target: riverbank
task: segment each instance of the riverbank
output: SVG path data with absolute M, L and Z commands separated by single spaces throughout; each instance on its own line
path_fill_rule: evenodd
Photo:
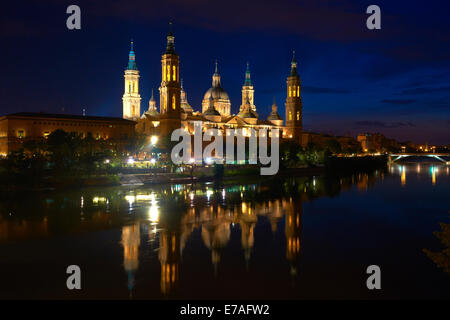
M 191 172 L 186 171 L 175 173 L 161 172 L 161 170 L 125 170 L 116 174 L 106 174 L 85 176 L 71 175 L 49 176 L 40 179 L 38 183 L 31 184 L 25 183 L 19 178 L 15 181 L 10 179 L 7 184 L 0 184 L 0 190 L 5 191 L 38 190 L 44 190 L 112 186 L 117 186 L 121 185 L 126 186 L 141 185 L 197 183 L 224 180 L 256 178 L 261 178 L 266 179 L 272 176 L 260 176 L 260 167 L 256 165 L 235 166 L 222 166 L 217 166 L 199 167 Z M 371 157 L 358 157 L 344 158 L 332 157 L 328 159 L 325 165 L 319 166 L 288 168 L 281 168 L 275 176 L 280 177 L 284 177 L 291 176 L 296 177 L 317 176 L 325 174 L 329 175 L 344 174 L 361 171 L 369 171 L 386 166 L 387 161 L 387 157 Z

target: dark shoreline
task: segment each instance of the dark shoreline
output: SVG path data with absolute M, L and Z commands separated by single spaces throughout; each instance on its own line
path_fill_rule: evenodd
M 43 183 L 36 187 L 21 183 L 12 185 L 0 185 L 0 190 L 4 192 L 29 191 L 48 191 L 70 189 L 80 189 L 92 187 L 131 186 L 145 186 L 171 184 L 180 184 L 201 183 L 219 181 L 227 181 L 247 179 L 253 179 L 257 180 L 278 177 L 307 177 L 325 175 L 346 175 L 358 172 L 365 172 L 385 167 L 388 160 L 384 157 L 356 157 L 354 158 L 330 158 L 324 166 L 316 166 L 297 168 L 281 168 L 277 174 L 272 176 L 261 176 L 259 167 L 244 168 L 236 170 L 225 170 L 225 175 L 218 177 L 212 174 L 192 177 L 181 174 L 173 173 L 151 173 L 147 172 L 141 173 L 122 173 L 106 175 L 101 175 L 83 178 L 83 177 L 66 176 L 60 177 L 47 177 Z

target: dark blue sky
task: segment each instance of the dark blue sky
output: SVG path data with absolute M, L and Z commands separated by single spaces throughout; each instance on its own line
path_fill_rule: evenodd
M 400 141 L 409 140 L 422 143 L 450 144 L 450 4 L 442 1 L 295 1 L 291 0 L 271 1 L 194 1 L 94 0 L 88 1 L 32 0 L 3 4 L 0 19 L 1 60 L 0 93 L 0 114 L 27 111 L 62 112 L 80 114 L 85 107 L 88 115 L 122 116 L 123 72 L 126 66 L 130 39 L 134 39 L 137 65 L 141 75 L 142 110 L 147 109 L 152 87 L 156 92 L 161 80 L 160 59 L 165 47 L 169 19 L 174 21 L 175 46 L 181 61 L 181 73 L 190 104 L 198 111 L 204 94 L 211 85 L 214 62 L 218 58 L 223 87 L 230 95 L 233 114 L 239 108 L 246 63 L 250 63 L 255 93 L 255 103 L 261 116 L 267 116 L 274 97 L 284 118 L 285 85 L 293 49 L 295 49 L 303 86 L 304 130 L 337 134 L 368 132 L 381 132 Z M 371 4 L 380 5 L 382 14 L 382 30 L 370 31 L 366 28 L 366 7 Z M 81 31 L 69 31 L 66 27 L 66 7 L 71 4 L 80 5 L 82 14 Z

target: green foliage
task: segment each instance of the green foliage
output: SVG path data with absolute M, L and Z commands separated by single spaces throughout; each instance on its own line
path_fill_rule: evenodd
M 299 144 L 293 141 L 284 141 L 280 146 L 280 162 L 282 168 L 307 167 L 314 166 L 323 165 L 328 154 L 326 150 L 321 148 L 313 143 L 309 143 L 306 148 L 302 148 Z
M 423 249 L 424 252 L 438 267 L 443 269 L 446 273 L 450 275 L 450 224 L 440 223 L 442 231 L 438 231 L 434 232 L 435 236 L 440 240 L 444 247 L 442 251 L 438 252 L 434 252 L 427 249 Z
M 89 134 L 84 138 L 78 134 L 74 133 L 68 133 L 62 130 L 56 130 L 49 135 L 46 140 L 28 140 L 23 143 L 23 149 L 9 154 L 7 158 L 0 160 L 0 178 L 3 185 L 11 184 L 15 185 L 20 184 L 25 184 L 35 185 L 42 184 L 45 177 L 51 176 L 58 181 L 72 181 L 74 177 L 79 180 L 80 176 L 89 176 L 93 174 L 111 174 L 116 172 L 122 165 L 126 157 L 126 153 L 121 153 L 117 151 L 118 147 L 109 141 L 95 139 Z

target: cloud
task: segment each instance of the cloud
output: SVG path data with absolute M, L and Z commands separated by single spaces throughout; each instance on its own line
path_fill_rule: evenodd
M 321 94 L 319 93 L 328 94 L 343 94 L 350 93 L 350 91 L 348 90 L 333 88 L 320 87 L 310 86 L 303 86 L 302 91 L 306 93 Z
M 367 121 L 356 121 L 355 123 L 357 126 L 364 127 L 387 128 L 391 128 L 410 127 L 415 127 L 414 123 L 408 122 L 390 122 L 392 123 L 380 121 L 369 121 L 365 120 Z
M 411 100 L 413 99 L 406 100 L 408 99 L 403 100 L 399 99 L 384 99 L 386 100 L 382 100 L 382 103 L 398 105 L 404 105 L 413 103 L 417 101 L 418 100 Z
M 420 94 L 439 93 L 446 92 L 450 92 L 450 86 L 445 86 L 447 87 L 422 87 L 411 89 L 404 90 L 403 89 L 402 94 L 407 95 Z

